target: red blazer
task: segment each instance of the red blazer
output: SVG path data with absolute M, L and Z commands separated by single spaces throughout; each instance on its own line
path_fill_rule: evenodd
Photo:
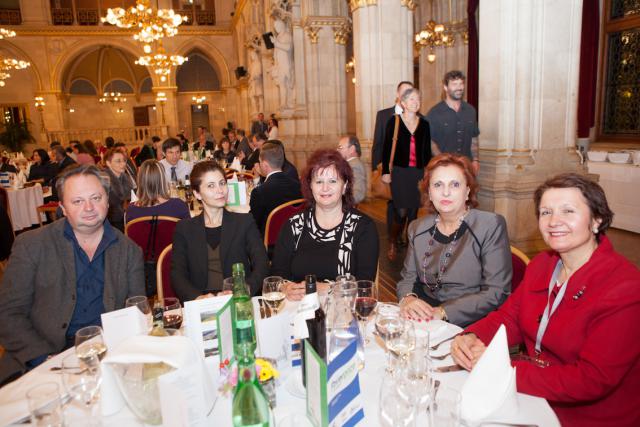
M 543 368 L 528 362 L 519 361 L 512 364 L 516 367 L 518 391 L 547 399 L 564 426 L 640 426 L 640 291 L 640 271 L 623 257 L 614 251 L 608 239 L 603 237 L 601 243 L 588 262 L 570 277 L 563 300 L 551 318 L 542 341 L 541 358 L 549 362 L 550 366 Z M 505 324 L 510 345 L 524 343 L 530 357 L 535 355 L 535 342 L 540 318 L 547 303 L 548 285 L 559 257 L 557 253 L 550 251 L 537 255 L 528 266 L 522 283 L 499 309 L 469 327 L 467 331 L 474 333 L 487 345 L 500 325 Z

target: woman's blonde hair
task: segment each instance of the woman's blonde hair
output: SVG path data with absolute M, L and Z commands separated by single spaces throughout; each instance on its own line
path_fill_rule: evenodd
M 158 160 L 150 159 L 143 162 L 140 167 L 138 172 L 137 183 L 138 184 L 137 193 L 138 200 L 135 205 L 142 207 L 149 207 L 158 204 L 160 198 L 166 199 L 170 199 L 169 189 L 163 165 Z

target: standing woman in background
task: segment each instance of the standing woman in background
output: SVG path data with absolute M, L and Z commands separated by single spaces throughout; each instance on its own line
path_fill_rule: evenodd
M 268 140 L 271 140 L 278 139 L 279 133 L 278 123 L 277 119 L 273 118 L 272 117 L 269 121 Z
M 420 93 L 416 88 L 409 88 L 401 96 L 400 101 L 404 111 L 401 115 L 397 115 L 388 121 L 383 146 L 383 182 L 390 184 L 394 210 L 394 215 L 389 242 L 388 258 L 393 261 L 397 255 L 396 246 L 397 239 L 406 224 L 417 218 L 417 213 L 421 203 L 421 198 L 418 183 L 423 179 L 424 169 L 431 158 L 431 140 L 429 124 L 426 120 L 418 114 L 421 100 Z

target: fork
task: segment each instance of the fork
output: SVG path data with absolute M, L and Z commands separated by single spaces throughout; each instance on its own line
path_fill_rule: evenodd
M 441 345 L 445 343 L 453 340 L 456 336 L 455 334 L 454 336 L 450 337 L 439 342 L 431 346 L 430 345 L 430 350 L 437 350 L 440 346 Z

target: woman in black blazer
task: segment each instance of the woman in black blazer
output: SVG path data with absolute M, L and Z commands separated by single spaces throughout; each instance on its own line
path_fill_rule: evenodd
M 174 233 L 171 276 L 172 287 L 181 301 L 186 301 L 211 296 L 221 291 L 223 279 L 232 275 L 232 264 L 240 262 L 244 264 L 247 282 L 251 289 L 251 295 L 260 293 L 263 278 L 268 274 L 267 255 L 259 232 L 251 214 L 234 213 L 225 210 L 228 191 L 224 170 L 213 161 L 203 161 L 195 165 L 189 177 L 195 196 L 203 205 L 203 212 L 194 218 L 186 219 L 179 222 Z

